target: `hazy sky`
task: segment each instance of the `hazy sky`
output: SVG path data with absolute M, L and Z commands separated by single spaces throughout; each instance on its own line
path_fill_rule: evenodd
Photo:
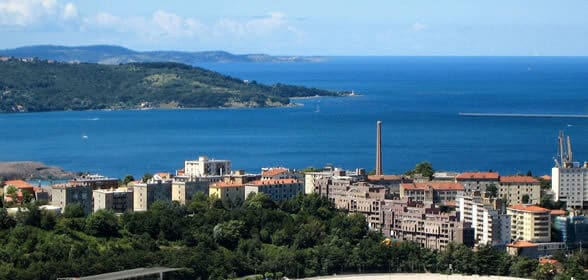
M 490 1 L 468 0 L 407 0 L 403 1 L 385 0 L 338 1 L 324 0 L 257 0 L 249 1 L 227 0 L 193 1 L 117 0 L 0 0 L 0 48 L 11 48 L 24 45 L 43 44 L 75 45 L 106 44 L 120 45 L 138 50 L 225 50 L 236 53 L 257 53 L 307 55 L 588 55 L 588 0 L 543 1 L 539 0 L 496 0 Z

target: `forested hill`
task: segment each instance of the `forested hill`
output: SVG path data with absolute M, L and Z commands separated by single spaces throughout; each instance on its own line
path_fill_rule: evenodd
M 251 62 L 317 62 L 324 61 L 325 57 L 307 56 L 273 56 L 265 54 L 234 54 L 224 51 L 202 51 L 196 52 L 174 51 L 136 51 L 119 46 L 103 45 L 81 46 L 71 46 L 38 45 L 17 48 L 0 50 L 0 56 L 10 56 L 22 58 L 30 58 L 34 57 L 67 62 L 73 61 L 106 64 L 114 64 L 140 62 L 174 62 L 190 64 L 202 63 Z
M 0 63 L 0 112 L 27 112 L 106 109 L 163 108 L 206 108 L 229 107 L 263 107 L 288 105 L 290 97 L 325 96 L 337 96 L 345 93 L 282 84 L 266 85 L 245 81 L 200 68 L 176 63 L 135 63 L 118 65 L 74 64 L 32 59 L 4 59 Z

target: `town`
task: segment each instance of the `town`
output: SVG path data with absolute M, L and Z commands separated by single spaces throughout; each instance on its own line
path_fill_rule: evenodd
M 401 175 L 384 175 L 381 144 L 381 122 L 377 122 L 376 161 L 375 170 L 367 173 L 365 169 L 345 170 L 330 166 L 318 169 L 295 170 L 283 167 L 268 167 L 255 174 L 233 169 L 230 160 L 220 160 L 201 156 L 194 160 L 186 160 L 183 167 L 172 173 L 147 174 L 137 181 L 129 175 L 123 180 L 90 174 L 85 174 L 69 181 L 42 187 L 23 180 L 7 180 L 3 182 L 4 202 L 8 215 L 15 216 L 26 209 L 22 205 L 33 200 L 48 202 L 39 209 L 59 215 L 70 205 L 79 205 L 86 215 L 102 210 L 118 213 L 147 211 L 157 201 L 173 201 L 186 206 L 195 195 L 202 194 L 221 201 L 226 208 L 238 207 L 255 194 L 263 193 L 276 202 L 292 199 L 297 196 L 314 194 L 327 199 L 339 210 L 363 214 L 370 230 L 382 233 L 386 238 L 386 244 L 405 241 L 414 242 L 427 249 L 443 251 L 451 244 L 462 244 L 468 247 L 490 246 L 511 255 L 539 259 L 541 263 L 553 263 L 554 254 L 586 248 L 588 241 L 588 220 L 585 215 L 588 208 L 588 163 L 573 162 L 571 140 L 560 132 L 557 158 L 551 176 L 534 177 L 530 174 L 502 175 L 497 172 L 435 172 L 429 162 L 419 163 L 414 170 Z

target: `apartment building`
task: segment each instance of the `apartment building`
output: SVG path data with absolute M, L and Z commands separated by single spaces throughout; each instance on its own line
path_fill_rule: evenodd
M 228 160 L 222 160 L 210 159 L 205 156 L 201 156 L 196 160 L 191 160 L 185 161 L 184 168 L 181 172 L 184 176 L 187 176 L 191 178 L 197 177 L 212 176 L 221 176 L 231 173 L 231 162 Z
M 431 202 L 443 204 L 455 204 L 456 200 L 459 195 L 463 195 L 464 191 L 463 185 L 455 182 L 432 181 L 430 182 L 418 182 L 402 184 L 400 186 L 400 199 L 407 199 L 422 202 Z
M 93 191 L 93 208 L 94 212 L 104 209 L 107 210 L 111 210 L 117 213 L 123 213 L 129 211 L 133 211 L 133 191 L 126 189 L 113 189 L 111 190 L 99 189 Z
M 470 247 L 474 245 L 474 230 L 468 222 L 459 221 L 455 213 L 443 213 L 434 204 L 405 200 L 387 200 L 383 212 L 384 221 L 383 230 L 384 234 L 398 240 L 412 241 L 421 244 L 423 247 L 434 250 L 443 250 L 452 242 L 464 244 Z
M 84 210 L 87 215 L 93 211 L 92 186 L 86 184 L 80 185 L 69 182 L 71 183 L 51 185 L 51 205 L 60 207 L 64 210 L 67 205 L 75 203 L 79 204 Z
M 497 196 L 506 200 L 508 205 L 523 204 L 539 204 L 540 202 L 541 188 L 539 180 L 536 179 L 530 176 L 502 176 L 500 179 Z
M 581 166 L 577 163 L 574 163 L 570 165 L 552 168 L 552 190 L 554 193 L 554 200 L 565 202 L 568 208 L 579 209 L 588 209 L 588 162 Z
M 132 185 L 133 193 L 133 207 L 134 211 L 147 211 L 152 204 L 156 201 L 162 200 L 163 201 L 170 201 L 172 196 L 171 190 L 172 188 L 172 181 L 170 180 L 163 181 L 159 180 L 152 180 L 145 183 L 136 183 Z
M 518 240 L 522 240 L 534 242 L 549 242 L 551 239 L 551 221 L 550 210 L 540 207 L 532 205 L 519 205 L 508 206 L 507 213 L 511 218 L 511 239 L 516 241 Z
M 506 215 L 506 210 L 498 199 L 483 198 L 478 196 L 462 195 L 457 197 L 459 217 L 460 221 L 470 223 L 474 231 L 474 238 L 476 245 L 480 245 L 503 246 L 510 242 L 511 224 L 510 216 Z
M 490 185 L 498 186 L 500 177 L 499 173 L 495 172 L 465 172 L 456 176 L 455 181 L 463 185 L 465 193 L 471 193 L 475 192 L 482 193 L 486 192 L 486 188 Z
M 223 203 L 232 204 L 242 204 L 245 200 L 245 184 L 238 182 L 225 182 L 221 181 L 223 182 L 218 182 L 210 185 L 209 190 L 209 196 L 214 197 L 220 199 Z
M 244 184 L 244 195 L 245 199 L 249 197 L 249 195 L 259 193 L 264 193 L 268 195 L 272 200 L 277 202 L 290 199 L 294 197 L 300 193 L 303 193 L 304 189 L 303 185 L 298 179 L 290 178 L 284 179 L 274 179 L 258 180 L 250 182 Z

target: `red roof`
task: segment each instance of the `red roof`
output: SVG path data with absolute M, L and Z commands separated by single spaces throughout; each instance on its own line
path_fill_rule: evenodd
M 456 176 L 456 180 L 498 180 L 499 178 L 499 173 L 497 172 L 466 172 L 460 174 Z
M 550 210 L 548 209 L 533 205 L 525 205 L 520 204 L 516 205 L 513 205 L 507 208 L 510 209 L 523 211 L 532 212 L 538 212 L 536 213 L 545 212 L 550 212 Z
M 256 186 L 264 185 L 268 185 L 287 184 L 295 184 L 300 182 L 296 179 L 290 178 L 288 179 L 278 179 L 264 180 L 260 180 L 252 181 L 245 184 L 248 185 L 258 185 Z
M 289 170 L 285 168 L 274 168 L 267 170 L 263 172 L 262 173 L 262 177 L 270 177 L 277 176 L 277 175 L 289 172 Z
M 500 178 L 500 182 L 503 183 L 522 183 L 539 184 L 539 181 L 533 177 L 529 176 L 503 176 L 501 177 Z
M 539 177 L 547 181 L 551 181 L 551 176 L 547 175 L 542 175 L 544 176 Z
M 506 245 L 508 246 L 506 247 L 523 248 L 537 247 L 537 244 L 533 243 L 533 242 L 521 240 L 522 241 L 517 241 Z
M 556 216 L 565 216 L 566 212 L 565 210 L 558 209 L 556 210 L 551 210 L 550 213 L 551 215 Z
M 424 190 L 429 188 L 430 187 L 435 190 L 464 190 L 464 186 L 462 184 L 453 182 L 445 182 L 437 181 L 439 182 L 432 181 L 434 182 L 411 183 L 401 184 L 402 187 L 407 190 Z
M 6 186 L 13 186 L 19 189 L 28 188 L 32 189 L 34 186 L 30 184 L 25 181 L 21 180 L 7 180 L 9 181 L 5 181 L 4 184 Z
M 544 258 L 540 258 L 539 260 L 539 264 L 541 265 L 548 264 L 559 265 L 559 262 L 557 260 L 553 259 Z

